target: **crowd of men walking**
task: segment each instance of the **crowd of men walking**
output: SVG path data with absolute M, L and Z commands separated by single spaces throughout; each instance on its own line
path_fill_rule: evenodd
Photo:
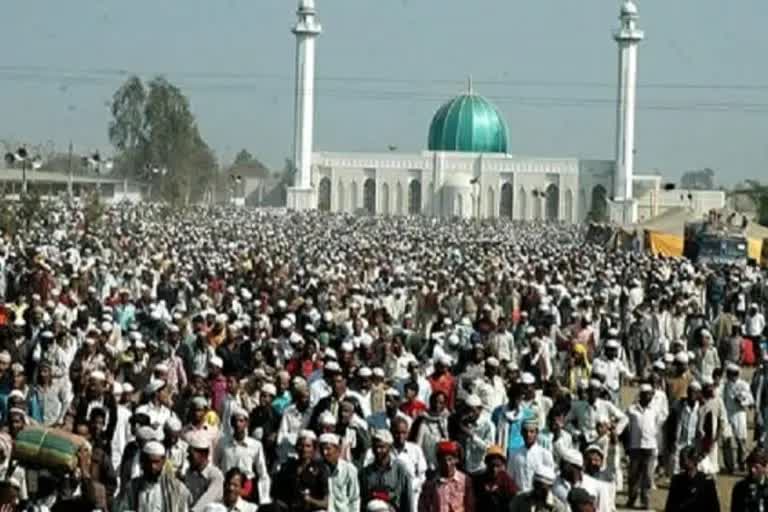
M 730 495 L 732 511 L 764 511 L 768 505 L 768 452 L 764 451 L 768 410 L 768 352 L 763 345 L 768 287 L 764 272 L 755 266 L 707 268 L 683 260 L 606 249 L 586 242 L 580 226 L 408 218 L 360 218 L 304 213 L 275 214 L 243 209 L 192 209 L 178 212 L 157 206 L 114 205 L 95 223 L 77 206 L 49 202 L 39 221 L 0 239 L 0 504 L 7 510 L 251 512 L 261 508 L 281 512 L 472 512 L 478 510 L 611 512 L 622 506 L 648 508 L 657 482 L 670 480 L 666 510 L 706 512 L 721 510 L 716 480 L 720 472 L 743 476 Z M 76 470 L 64 473 L 22 464 L 12 456 L 15 437 L 32 424 L 80 434 L 88 442 Z

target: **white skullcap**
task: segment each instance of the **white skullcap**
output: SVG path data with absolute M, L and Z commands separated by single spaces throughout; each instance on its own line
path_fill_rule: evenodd
M 220 368 L 223 368 L 223 360 L 218 356 L 214 356 L 210 358 L 209 364 L 212 366 Z
M 363 366 L 358 371 L 358 376 L 362 377 L 363 378 L 368 378 L 372 376 L 373 374 L 372 370 L 370 368 Z
M 10 363 L 12 359 L 10 353 L 6 351 L 2 351 L 1 353 L 0 351 L 0 362 L 6 363 Z
M 444 354 L 439 357 L 438 362 L 444 366 L 451 366 L 452 364 L 452 359 L 449 355 L 445 354 Z
M 355 351 L 354 350 L 354 345 L 350 342 L 343 342 L 340 347 L 342 351 L 343 352 L 347 352 L 347 353 Z
M 248 419 L 249 415 L 248 411 L 244 408 L 240 406 L 234 406 L 231 412 L 231 416 L 234 418 L 244 418 Z
M 112 393 L 115 395 L 120 395 L 124 393 L 124 389 L 123 385 L 119 382 L 115 381 L 112 386 Z
M 324 365 L 324 371 L 333 372 L 340 372 L 341 370 L 340 366 L 339 365 L 336 361 L 330 361 Z
M 388 503 L 382 500 L 376 499 L 369 501 L 366 507 L 366 512 L 390 512 L 390 507 Z
M 125 393 L 129 394 L 134 392 L 134 387 L 129 383 L 124 383 L 123 386 L 123 393 Z
M 400 393 L 396 388 L 390 387 L 388 388 L 387 388 L 385 392 L 385 396 L 390 397 L 395 397 L 399 398 L 400 397 Z
M 673 360 L 677 363 L 683 364 L 687 364 L 689 360 L 688 355 L 687 353 L 682 352 L 675 354 L 675 359 Z
M 25 397 L 24 393 L 21 390 L 15 389 L 8 394 L 8 399 L 15 398 L 17 398 L 24 399 Z
M 377 429 L 373 431 L 372 436 L 371 435 L 372 440 L 377 440 L 390 445 L 393 444 L 394 440 L 392 435 L 389 430 L 383 429 Z
M 151 456 L 165 456 L 165 448 L 160 442 L 156 441 L 148 441 L 144 446 L 142 450 L 144 454 Z
M 306 440 L 316 441 L 317 437 L 315 433 L 311 430 L 306 429 L 301 431 L 300 430 L 299 436 L 298 434 L 297 440 L 305 439 Z
M 91 380 L 102 381 L 106 380 L 106 376 L 103 371 L 96 370 L 91 372 L 89 376 Z
M 534 473 L 534 481 L 550 485 L 554 483 L 556 476 L 554 469 L 547 465 L 539 464 Z
M 531 385 L 535 384 L 535 378 L 531 373 L 527 372 L 523 372 L 521 375 L 520 379 L 521 383 L 527 385 Z
M 268 394 L 274 396 L 277 394 L 277 390 L 275 385 L 270 383 L 267 383 L 262 386 L 260 391 L 264 394 Z
M 341 445 L 340 444 L 340 438 L 338 435 L 331 433 L 325 433 L 319 436 L 319 444 L 329 444 L 337 446 Z
M 583 467 L 583 462 L 584 464 L 582 453 L 575 449 L 567 449 L 562 452 L 561 457 L 562 460 L 567 463 L 576 466 L 580 468 Z
M 140 426 L 136 432 L 137 438 L 141 440 L 146 442 L 148 441 L 157 440 L 158 438 L 157 432 L 151 427 L 147 426 Z
M 617 349 L 621 346 L 620 345 L 617 340 L 613 339 L 609 339 L 606 343 L 606 347 L 608 348 Z
M 158 379 L 152 379 L 145 388 L 145 393 L 152 394 L 156 393 L 163 388 L 166 384 L 164 380 Z
M 182 425 L 179 419 L 175 416 L 172 416 L 166 421 L 165 426 L 169 431 L 174 432 L 180 432 L 182 429 Z
M 189 447 L 194 449 L 201 450 L 209 450 L 211 445 L 211 440 L 208 434 L 204 432 L 200 431 L 201 432 L 195 432 L 189 435 L 187 440 Z
M 597 379 L 590 379 L 589 382 L 589 387 L 592 388 L 602 389 L 603 385 L 601 381 Z
M 642 383 L 639 389 L 640 393 L 644 393 L 653 392 L 654 390 L 652 385 L 647 383 Z
M 695 391 L 700 391 L 703 389 L 702 388 L 701 384 L 697 381 L 693 381 L 688 385 L 689 389 L 691 389 Z
M 158 372 L 165 373 L 169 371 L 169 366 L 163 363 L 159 363 L 155 365 L 154 370 L 156 372 Z
M 375 367 L 372 372 L 375 377 L 379 378 L 383 378 L 385 377 L 385 373 L 383 369 L 379 367 Z
M 664 362 L 662 361 L 657 361 L 653 363 L 653 368 L 660 370 L 665 370 L 666 368 L 666 366 Z
M 726 366 L 726 371 L 729 372 L 737 372 L 737 374 L 740 370 L 740 367 L 736 364 L 733 362 L 729 362 Z
M 203 512 L 227 512 L 227 508 L 224 504 L 218 503 L 208 503 L 203 510 Z
M 500 363 L 498 359 L 494 357 L 491 356 L 486 359 L 485 364 L 488 366 L 495 367 L 499 367 Z
M 287 318 L 283 318 L 280 322 L 280 327 L 285 330 L 289 329 L 291 326 L 291 321 Z

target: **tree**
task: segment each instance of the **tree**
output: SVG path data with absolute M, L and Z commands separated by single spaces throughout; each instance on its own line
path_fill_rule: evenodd
M 109 139 L 117 150 L 116 165 L 119 173 L 125 176 L 145 180 L 151 180 L 153 195 L 174 204 L 186 204 L 201 197 L 216 174 L 216 160 L 213 152 L 201 136 L 187 97 L 175 86 L 162 77 L 156 77 L 145 86 L 137 76 L 128 79 L 114 95 L 111 109 L 113 118 L 109 126 Z
M 712 190 L 716 189 L 714 180 L 715 172 L 709 168 L 704 168 L 706 169 L 685 172 L 681 178 L 681 188 L 695 190 Z
M 757 209 L 757 222 L 765 226 L 768 226 L 768 186 L 762 185 L 758 180 L 747 180 L 745 181 L 747 188 L 737 192 L 746 194 L 754 203 Z
M 233 162 L 233 166 L 247 165 L 251 163 L 251 162 L 255 160 L 253 156 L 250 152 L 245 149 L 241 149 L 235 157 Z

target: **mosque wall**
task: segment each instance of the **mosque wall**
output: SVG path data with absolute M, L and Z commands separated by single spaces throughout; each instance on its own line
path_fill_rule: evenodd
M 599 185 L 610 191 L 613 163 L 604 161 L 582 161 L 575 159 L 533 158 L 499 154 L 424 152 L 420 154 L 364 154 L 316 153 L 313 162 L 313 186 L 317 188 L 318 208 L 327 211 L 392 215 L 418 214 L 462 218 L 508 218 L 516 220 L 546 220 L 568 222 L 580 222 L 590 210 L 591 189 Z

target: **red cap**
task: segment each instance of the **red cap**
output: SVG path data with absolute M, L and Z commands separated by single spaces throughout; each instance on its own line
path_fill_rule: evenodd
M 459 449 L 458 444 L 454 441 L 445 440 L 447 441 L 441 441 L 437 443 L 437 455 L 454 455 L 454 456 L 458 455 Z

